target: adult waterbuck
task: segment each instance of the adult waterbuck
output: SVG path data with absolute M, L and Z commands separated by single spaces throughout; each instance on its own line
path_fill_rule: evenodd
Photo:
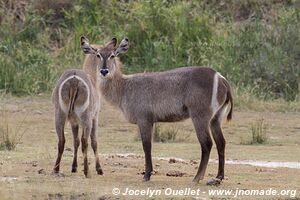
M 200 165 L 197 173 L 193 181 L 198 182 L 203 179 L 208 162 L 212 144 L 210 134 L 210 130 L 216 143 L 219 159 L 219 165 L 217 177 L 221 181 L 224 177 L 224 162 L 225 140 L 222 133 L 221 124 L 222 119 L 226 116 L 229 121 L 232 116 L 233 101 L 230 87 L 226 79 L 217 72 L 210 68 L 202 67 L 184 67 L 164 72 L 150 73 L 144 73 L 129 75 L 122 75 L 121 67 L 116 57 L 127 51 L 129 47 L 129 43 L 127 38 L 123 39 L 118 47 L 116 37 L 103 46 L 97 46 L 90 45 L 86 37 L 81 37 L 81 44 L 84 51 L 91 58 L 84 61 L 98 67 L 94 73 L 100 72 L 100 87 L 101 95 L 110 103 L 120 108 L 127 120 L 131 123 L 138 125 L 145 155 L 145 171 L 144 180 L 149 181 L 153 170 L 151 153 L 152 139 L 152 130 L 154 122 L 173 122 L 191 118 L 193 122 L 198 139 L 201 146 L 202 153 Z
M 98 115 L 100 107 L 99 82 L 99 73 L 93 72 L 93 74 L 89 68 L 82 70 L 73 69 L 65 71 L 58 81 L 52 95 L 52 99 L 55 106 L 55 126 L 58 138 L 58 153 L 56 162 L 54 168 L 54 174 L 59 172 L 61 158 L 64 150 L 65 139 L 64 132 L 64 128 L 66 120 L 70 122 L 73 135 L 74 151 L 74 155 L 72 167 L 72 172 L 77 172 L 77 154 L 80 143 L 78 132 L 80 124 L 83 130 L 81 139 L 82 149 L 84 160 L 84 173 L 87 178 L 91 176 L 89 172 L 87 155 L 88 141 L 89 137 L 91 137 L 91 145 L 95 154 L 96 164 L 96 172 L 102 176 L 103 172 L 100 165 L 97 149 L 97 137 L 96 137 L 98 122 Z

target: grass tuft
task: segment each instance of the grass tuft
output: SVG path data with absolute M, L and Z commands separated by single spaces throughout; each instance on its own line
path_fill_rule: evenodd
M 6 150 L 11 151 L 16 149 L 17 145 L 21 143 L 23 137 L 27 129 L 24 129 L 23 126 L 25 118 L 24 119 L 21 123 L 17 124 L 14 125 L 16 126 L 12 126 L 9 124 L 15 124 L 9 122 L 9 119 L 7 111 L 6 111 L 2 108 L 1 114 L 1 118 L 2 120 L 0 123 L 0 150 Z
M 267 142 L 267 126 L 265 122 L 264 118 L 261 118 L 254 123 L 251 128 L 252 135 L 252 139 L 251 144 L 263 144 Z
M 267 132 L 267 127 L 268 127 L 266 123 L 264 118 L 261 118 L 252 124 L 251 129 L 251 134 L 252 136 L 250 141 L 246 141 L 242 140 L 241 143 L 242 144 L 248 145 L 259 144 L 263 144 L 267 143 L 268 139 Z
M 170 127 L 166 129 L 161 129 L 161 125 L 157 123 L 154 126 L 153 137 L 153 141 L 156 142 L 160 142 L 164 143 L 169 142 L 175 142 L 177 140 L 178 132 L 179 132 L 178 128 L 170 128 Z
M 157 123 L 155 123 L 153 127 L 153 129 L 152 138 L 154 142 L 167 143 L 172 143 L 176 142 L 181 143 L 185 143 L 194 142 L 189 138 L 191 138 L 191 134 L 190 132 L 182 131 L 176 126 L 175 127 L 173 123 L 171 126 L 167 124 Z M 138 135 L 134 138 L 134 141 L 141 141 L 141 137 L 140 134 L 136 134 Z

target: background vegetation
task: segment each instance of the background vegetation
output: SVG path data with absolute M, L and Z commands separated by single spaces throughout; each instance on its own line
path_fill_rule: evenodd
M 131 41 L 131 50 L 122 58 L 125 73 L 148 71 L 161 71 L 181 66 L 194 65 L 208 65 L 218 70 L 229 79 L 234 86 L 236 91 L 242 91 L 263 99 L 273 99 L 282 98 L 288 101 L 294 101 L 299 99 L 300 83 L 300 17 L 299 13 L 300 3 L 295 0 L 215 0 L 189 1 L 163 0 L 148 1 L 116 0 L 57 0 L 53 1 L 43 0 L 0 0 L 0 90 L 18 95 L 31 94 L 51 91 L 53 84 L 63 70 L 67 68 L 80 68 L 84 56 L 79 45 L 79 37 L 84 34 L 88 36 L 94 43 L 102 43 L 115 36 L 120 39 L 127 35 Z

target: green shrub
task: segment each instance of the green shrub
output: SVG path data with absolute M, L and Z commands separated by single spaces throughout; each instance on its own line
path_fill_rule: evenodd
M 224 53 L 220 59 L 216 58 L 215 65 L 220 66 L 219 69 L 226 77 L 237 85 L 244 87 L 254 87 L 258 97 L 262 95 L 265 99 L 282 97 L 288 100 L 294 100 L 299 92 L 298 84 L 300 76 L 300 69 L 299 65 L 300 57 L 298 53 L 300 50 L 300 36 L 299 11 L 295 9 L 285 10 L 280 12 L 280 17 L 271 25 L 264 22 L 255 20 L 253 21 L 249 20 L 229 30 L 230 34 L 228 37 L 219 39 L 221 45 L 219 50 Z
M 264 99 L 284 98 L 289 101 L 295 100 L 299 96 L 300 74 L 300 36 L 299 9 L 294 1 L 240 0 L 220 1 L 167 1 L 163 0 L 145 1 L 133 1 L 63 0 L 59 0 L 54 2 L 33 0 L 28 3 L 24 12 L 24 21 L 16 19 L 16 10 L 8 10 L 18 5 L 7 7 L 6 3 L 0 3 L 0 73 L 0 90 L 17 94 L 32 94 L 51 90 L 54 81 L 65 68 L 80 68 L 84 56 L 79 45 L 79 37 L 86 34 L 93 43 L 103 43 L 114 36 L 120 39 L 126 36 L 131 40 L 131 47 L 128 53 L 121 58 L 124 64 L 124 69 L 126 73 L 149 71 L 161 71 L 182 66 L 195 65 L 208 65 L 218 70 L 235 85 L 242 88 L 252 88 L 253 94 Z M 10 1 L 16 4 L 20 1 Z
M 23 94 L 34 94 L 42 92 L 48 92 L 52 86 L 52 82 L 53 76 L 51 66 L 51 60 L 45 51 L 43 52 L 39 49 L 37 49 L 27 42 L 20 42 L 12 42 L 2 43 L 0 46 L 0 88 L 18 95 Z

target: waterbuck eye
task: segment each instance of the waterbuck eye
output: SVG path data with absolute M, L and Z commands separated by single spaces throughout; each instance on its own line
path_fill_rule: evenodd
M 116 55 L 112 55 L 111 54 L 110 59 L 113 59 L 115 56 Z
M 98 53 L 97 56 L 98 58 L 102 58 L 101 57 Z

